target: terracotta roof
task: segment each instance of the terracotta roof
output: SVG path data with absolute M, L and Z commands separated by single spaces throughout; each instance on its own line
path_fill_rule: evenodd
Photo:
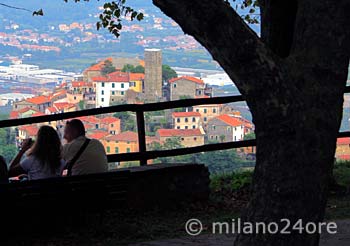
M 139 81 L 144 79 L 145 78 L 145 74 L 141 73 L 129 73 L 129 77 L 130 81 Z
M 109 136 L 109 133 L 105 131 L 99 130 L 96 130 L 92 131 L 93 132 L 87 134 L 89 138 L 98 139 L 100 140 L 101 139 L 107 136 L 108 134 Z
M 346 155 L 339 155 L 338 154 L 337 159 L 346 160 L 350 160 L 350 153 L 349 155 L 345 154 Z
M 100 119 L 94 116 L 85 116 L 77 118 L 81 120 L 81 121 L 90 123 L 94 124 L 98 124 L 100 123 Z
M 127 131 L 119 134 L 113 135 L 106 137 L 106 140 L 111 141 L 122 141 L 127 142 L 125 141 L 133 142 L 137 142 L 138 140 L 138 134 L 135 132 Z
M 337 141 L 337 145 L 349 145 L 350 143 L 350 137 L 346 137 L 344 138 L 338 138 Z
M 27 132 L 29 136 L 36 136 L 37 133 L 39 129 L 38 128 L 38 127 L 30 125 L 24 125 L 26 126 L 21 126 L 20 125 L 19 130 Z
M 98 77 L 93 77 L 92 80 L 96 82 L 107 82 L 108 78 L 103 76 L 96 76 Z
M 55 103 L 53 104 L 56 109 L 58 110 L 62 110 L 74 107 L 76 107 L 75 104 L 65 102 L 61 102 L 59 103 Z
M 169 79 L 169 83 L 172 83 L 179 80 L 186 80 L 194 82 L 200 84 L 204 84 L 204 81 L 200 79 L 190 76 L 182 76 L 180 77 L 171 79 L 170 81 Z
M 146 136 L 146 144 L 150 144 L 154 142 L 158 142 L 159 144 L 159 139 L 155 136 Z
M 30 116 L 34 117 L 46 115 L 45 114 L 41 112 L 37 112 L 35 113 Z
M 48 107 L 47 109 L 50 113 L 54 113 L 58 111 L 55 107 Z
M 57 97 L 65 94 L 68 92 L 65 90 L 61 90 L 57 92 L 55 92 L 51 95 L 51 99 L 53 97 Z
M 188 136 L 200 136 L 204 134 L 199 130 L 201 129 L 158 129 L 158 131 L 157 132 L 160 137 L 174 137 L 179 136 L 177 137 Z
M 83 122 L 84 124 L 85 129 L 88 130 L 95 130 L 96 129 L 96 125 L 94 124 Z
M 196 116 L 194 117 L 199 117 L 202 115 L 198 112 L 173 112 L 172 115 L 174 117 L 191 117 Z
M 50 98 L 46 96 L 39 96 L 35 97 L 26 99 L 26 101 L 34 104 L 41 104 L 50 102 Z
M 11 111 L 9 117 L 11 119 L 15 119 L 19 117 L 19 113 L 16 111 Z
M 114 60 L 110 57 L 108 58 L 107 58 L 92 66 L 91 66 L 84 71 L 101 71 L 106 60 L 107 62 L 107 60 L 111 62 Z
M 120 119 L 113 117 L 106 117 L 101 119 L 101 123 L 106 124 L 110 124 L 115 122 L 120 121 Z
M 221 115 L 216 117 L 215 118 L 220 120 L 224 122 L 229 125 L 233 126 L 237 126 L 244 125 L 244 122 L 238 118 L 237 117 L 233 117 L 226 114 L 223 114 L 225 115 Z
M 117 71 L 112 73 L 111 73 L 106 76 L 102 76 L 92 77 L 93 81 L 98 82 L 129 82 L 129 74 L 124 72 Z

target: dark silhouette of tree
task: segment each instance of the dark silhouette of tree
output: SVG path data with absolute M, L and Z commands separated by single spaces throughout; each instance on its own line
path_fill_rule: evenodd
M 139 73 L 145 73 L 145 68 L 143 66 L 139 65 L 135 66 L 130 64 L 125 64 L 127 65 L 124 65 L 121 71 L 124 72 Z
M 174 70 L 168 65 L 164 65 L 166 64 L 162 65 L 162 77 L 163 81 L 169 81 L 170 79 L 178 77 L 178 76 L 175 70 Z
M 106 75 L 108 74 L 116 71 L 116 69 L 113 65 L 111 61 L 107 60 L 106 60 L 103 65 L 101 72 L 102 75 Z
M 299 218 L 303 220 L 304 225 L 309 222 L 317 223 L 323 220 L 327 198 L 328 186 L 332 170 L 336 144 L 336 139 L 342 116 L 343 94 L 347 79 L 350 51 L 350 17 L 350 0 L 341 0 L 336 2 L 324 0 L 296 1 L 259 0 L 261 15 L 261 37 L 257 36 L 230 5 L 228 1 L 216 0 L 153 0 L 154 4 L 179 24 L 185 33 L 191 35 L 207 49 L 233 80 L 246 101 L 252 113 L 257 142 L 256 166 L 253 179 L 251 200 L 243 216 L 244 220 L 254 222 L 277 222 L 281 228 L 284 224 L 280 220 L 287 217 L 293 225 Z M 276 245 L 290 245 L 311 246 L 318 245 L 320 235 L 294 232 L 290 234 L 240 234 L 236 239 L 235 246 Z M 251 4 L 254 1 L 243 1 Z

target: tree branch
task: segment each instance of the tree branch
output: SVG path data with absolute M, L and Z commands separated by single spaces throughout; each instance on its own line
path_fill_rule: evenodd
M 274 100 L 273 104 L 285 104 L 282 102 L 286 84 L 286 72 L 283 61 L 279 58 L 269 49 L 264 44 L 258 37 L 229 5 L 222 0 L 153 0 L 153 3 L 180 25 L 184 32 L 192 36 L 208 50 L 216 61 L 221 65 L 235 83 L 245 99 L 250 106 L 258 101 L 269 103 Z M 262 89 L 270 93 L 262 95 Z M 290 95 L 284 97 L 290 99 Z
M 350 20 L 349 16 L 350 10 L 350 0 L 345 0 L 333 1 L 323 0 L 313 1 L 307 0 L 298 2 L 298 13 L 295 25 L 296 26 L 291 54 L 293 56 L 289 59 L 297 61 L 305 71 L 307 71 L 311 74 L 315 75 L 320 74 L 318 69 L 316 73 L 315 68 L 321 69 L 327 74 L 333 73 L 337 78 L 329 79 L 328 86 L 332 86 L 336 83 L 341 83 L 345 86 L 345 80 L 340 78 L 346 76 L 347 68 L 349 64 L 350 52 Z M 318 81 L 309 81 L 313 83 Z M 342 63 L 342 67 L 338 66 Z M 311 13 L 318 13 L 316 14 L 309 14 Z
M 2 3 L 0 3 L 0 5 L 5 7 L 14 9 L 27 11 L 30 12 L 34 12 L 30 10 L 25 8 L 17 7 L 9 5 Z

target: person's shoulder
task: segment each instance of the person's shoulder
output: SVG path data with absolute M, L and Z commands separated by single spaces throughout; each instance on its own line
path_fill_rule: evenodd
M 93 148 L 98 149 L 103 149 L 104 151 L 104 147 L 102 143 L 102 142 L 96 139 L 90 139 L 90 143 Z
M 95 146 L 103 146 L 103 144 L 101 143 L 102 142 L 97 139 L 90 139 L 91 144 Z

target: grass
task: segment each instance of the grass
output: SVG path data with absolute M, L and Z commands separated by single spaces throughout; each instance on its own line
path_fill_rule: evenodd
M 347 187 L 350 187 L 350 162 L 348 161 L 344 161 L 340 162 L 337 162 L 334 166 L 333 174 L 338 184 L 343 185 Z
M 346 219 L 350 218 L 350 195 L 348 191 L 347 193 L 343 195 L 333 196 L 329 198 L 326 211 L 326 220 L 342 219 Z M 350 186 L 350 162 L 349 161 L 345 162 L 338 162 L 334 165 L 333 174 L 335 179 L 338 184 L 344 186 L 349 190 Z

